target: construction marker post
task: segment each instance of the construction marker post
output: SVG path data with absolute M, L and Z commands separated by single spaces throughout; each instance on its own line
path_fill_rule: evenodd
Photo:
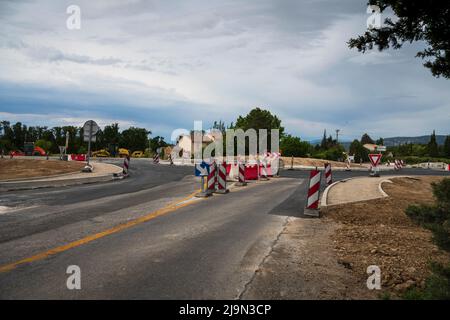
M 226 169 L 226 164 L 227 163 L 223 162 L 218 165 L 217 176 L 217 188 L 215 192 L 217 193 L 224 194 L 228 193 L 230 191 L 227 189 L 226 176 L 227 178 Z
M 123 169 L 123 176 L 128 176 L 129 174 L 129 168 L 130 158 L 131 157 L 127 156 L 124 158 Z
M 304 212 L 305 215 L 315 217 L 319 217 L 319 202 L 320 190 L 321 172 L 317 169 L 310 172 L 309 186 L 307 198 L 306 205 Z
M 210 170 L 207 179 L 207 192 L 211 194 L 215 192 L 216 191 L 217 177 L 217 165 L 215 161 L 213 161 L 210 166 Z
M 264 159 L 261 163 L 259 168 L 260 172 L 260 180 L 266 181 L 269 180 L 267 172 L 267 161 L 265 160 Z
M 153 163 L 155 164 L 159 164 L 159 154 L 157 153 L 156 152 L 153 158 Z
M 173 165 L 174 164 L 172 158 L 171 154 L 169 152 L 168 158 L 170 166 L 171 165 Z
M 328 186 L 332 184 L 332 175 L 331 164 L 329 163 L 325 163 L 325 175 L 326 185 Z
M 242 161 L 238 163 L 239 169 L 238 178 L 238 182 L 234 185 L 239 186 L 246 186 L 247 184 L 245 180 L 245 165 Z

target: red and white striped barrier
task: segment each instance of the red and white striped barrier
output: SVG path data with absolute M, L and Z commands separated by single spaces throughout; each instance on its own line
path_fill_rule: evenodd
M 403 160 L 400 160 L 401 167 L 405 167 L 405 164 Z
M 318 209 L 319 203 L 320 186 L 321 176 L 321 172 L 318 170 L 312 170 L 310 173 L 309 187 L 307 201 L 306 208 L 315 210 Z
M 215 162 L 213 162 L 210 166 L 210 171 L 207 178 L 207 192 L 211 193 L 215 192 L 216 188 L 217 178 L 217 166 Z
M 402 168 L 401 165 L 400 161 L 398 160 L 394 160 L 394 169 L 396 170 L 400 170 Z
M 329 163 L 325 163 L 325 175 L 326 185 L 328 186 L 332 184 L 332 175 L 331 164 Z
M 259 169 L 260 180 L 269 180 L 268 176 L 267 167 L 267 161 L 266 163 L 265 161 L 261 163 L 259 167 L 260 171 Z
M 226 167 L 226 163 L 223 163 L 218 165 L 217 174 L 217 186 L 216 193 L 226 193 L 230 191 L 227 188 L 226 182 L 227 178 Z
M 131 157 L 127 156 L 124 158 L 123 169 L 123 175 L 127 176 L 129 171 L 129 168 L 130 158 Z
M 244 176 L 245 180 L 258 180 L 258 166 L 256 165 L 247 165 L 245 169 Z
M 450 171 L 450 164 L 445 164 L 444 167 L 444 171 Z
M 246 186 L 247 184 L 245 180 L 245 174 L 246 168 L 244 163 L 243 162 L 239 162 L 238 166 L 239 168 L 238 178 L 238 182 L 235 184 L 238 186 Z

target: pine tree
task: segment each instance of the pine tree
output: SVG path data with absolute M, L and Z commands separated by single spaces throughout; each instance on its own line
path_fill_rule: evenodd
M 450 158 L 450 135 L 447 135 L 445 140 L 444 147 L 444 154 L 445 156 Z
M 436 141 L 436 137 L 435 130 L 433 130 L 433 132 L 431 136 L 430 137 L 430 141 L 428 144 L 428 153 L 430 157 L 438 157 L 439 155 L 438 149 L 438 145 Z
M 327 142 L 326 129 L 324 129 L 324 132 L 320 147 L 325 150 L 326 148 L 327 150 Z

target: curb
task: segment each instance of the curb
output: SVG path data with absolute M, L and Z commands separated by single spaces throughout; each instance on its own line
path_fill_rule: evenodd
M 394 183 L 391 180 L 387 179 L 380 181 L 380 183 L 378 185 L 379 192 L 382 194 L 382 197 L 389 197 L 389 196 L 382 188 L 382 183 L 386 182 L 387 183 Z
M 337 181 L 326 187 L 323 193 L 320 203 L 319 208 L 323 207 L 327 207 L 327 199 L 329 190 L 336 185 L 340 183 L 344 183 L 354 178 L 348 178 L 346 179 L 345 179 Z

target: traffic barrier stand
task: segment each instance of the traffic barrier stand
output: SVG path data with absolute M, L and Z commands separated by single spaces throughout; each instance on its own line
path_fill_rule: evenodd
M 123 169 L 123 176 L 128 176 L 129 174 L 130 158 L 131 157 L 127 156 L 124 158 Z
M 400 163 L 402 168 L 405 167 L 405 164 L 403 160 L 400 160 Z
M 325 163 L 325 175 L 326 185 L 328 186 L 332 184 L 332 175 L 331 164 L 329 163 Z
M 255 165 L 247 165 L 245 169 L 244 176 L 245 180 L 258 180 L 258 167 L 255 163 Z
M 153 163 L 155 164 L 159 164 L 159 155 L 160 154 L 156 153 L 153 158 Z
M 306 208 L 304 210 L 304 214 L 308 216 L 319 217 L 319 200 L 320 190 L 321 172 L 318 170 L 312 170 L 310 173 L 309 186 L 307 198 Z
M 217 177 L 217 166 L 215 162 L 213 162 L 210 167 L 210 173 L 208 174 L 207 183 L 207 192 L 209 192 L 211 194 L 216 191 Z
M 239 167 L 238 180 L 238 182 L 234 185 L 239 186 L 246 186 L 247 184 L 245 180 L 246 180 L 245 175 L 246 168 L 244 163 L 242 162 L 240 162 L 238 166 Z
M 229 192 L 229 191 L 227 188 L 227 181 L 226 176 L 227 178 L 226 169 L 226 163 L 224 162 L 220 164 L 218 164 L 217 171 L 217 187 L 215 193 L 225 194 Z
M 350 160 L 349 159 L 346 163 L 346 166 L 345 171 L 351 171 L 350 162 Z
M 444 167 L 444 171 L 450 171 L 450 164 L 445 164 Z
M 171 154 L 169 152 L 168 158 L 170 166 L 171 165 L 173 165 L 174 164 L 172 158 Z
M 398 171 L 399 170 L 401 169 L 401 165 L 399 161 L 400 160 L 394 160 L 394 170 Z
M 264 162 L 265 163 L 261 163 L 259 167 L 259 180 L 261 180 L 265 181 L 269 180 L 267 173 L 266 163 Z

